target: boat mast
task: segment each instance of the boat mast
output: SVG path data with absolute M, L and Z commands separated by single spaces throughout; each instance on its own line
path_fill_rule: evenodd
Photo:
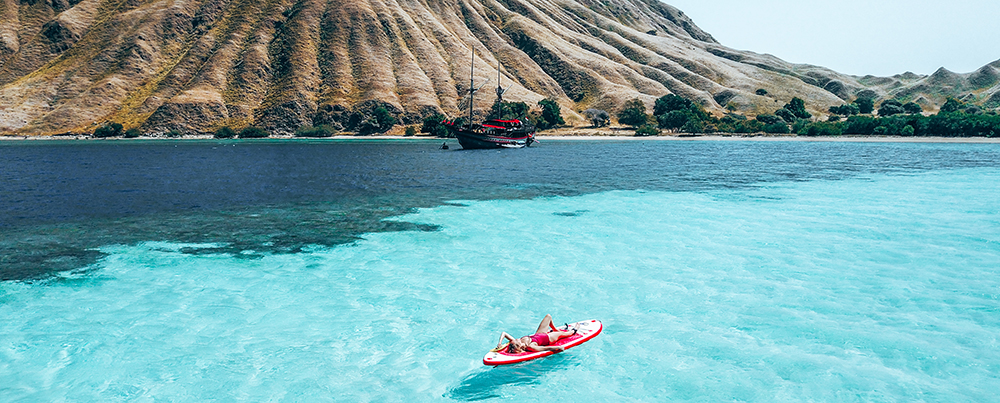
M 496 119 L 499 120 L 503 119 L 502 112 L 503 104 L 502 95 L 504 91 L 501 84 L 501 78 L 500 63 L 498 60 L 498 65 L 497 69 L 498 75 L 498 86 L 496 90 L 497 97 L 496 104 Z
M 470 70 L 470 86 L 469 90 L 470 92 L 469 115 L 469 119 L 468 124 L 470 128 L 472 127 L 473 117 L 474 93 L 475 91 L 474 82 L 474 59 L 475 61 L 474 52 L 474 47 L 472 47 L 472 59 Z

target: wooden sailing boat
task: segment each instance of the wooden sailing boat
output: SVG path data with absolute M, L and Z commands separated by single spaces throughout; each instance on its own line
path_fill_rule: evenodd
M 535 127 L 525 118 L 502 120 L 502 110 L 503 94 L 507 91 L 500 84 L 500 68 L 498 64 L 498 85 L 496 89 L 497 97 L 495 115 L 491 118 L 479 124 L 473 123 L 473 101 L 475 92 L 479 90 L 475 85 L 472 76 L 474 72 L 474 50 L 472 60 L 472 72 L 470 72 L 469 103 L 469 116 L 466 124 L 458 125 L 451 121 L 442 122 L 456 137 L 463 149 L 519 148 L 530 146 L 535 140 Z

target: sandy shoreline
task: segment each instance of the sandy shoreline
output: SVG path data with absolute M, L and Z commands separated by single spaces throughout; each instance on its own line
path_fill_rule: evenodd
M 557 135 L 551 136 L 538 136 L 539 140 L 549 139 L 554 140 L 635 140 L 643 141 L 647 140 L 682 141 L 793 141 L 816 142 L 879 142 L 902 143 L 981 143 L 1000 144 L 1000 138 L 970 137 L 910 137 L 888 136 L 852 136 L 846 135 L 817 137 L 789 135 L 712 135 L 684 136 L 666 135 L 646 137 L 626 136 L 596 136 L 592 135 L 578 136 Z
M 704 135 L 666 135 L 639 137 L 631 135 L 625 135 L 626 131 L 605 131 L 562 129 L 553 134 L 537 134 L 540 145 L 549 140 L 558 141 L 793 141 L 816 142 L 856 142 L 879 143 L 969 143 L 1000 144 L 1000 138 L 970 137 L 917 137 L 844 135 L 816 137 L 792 135 L 749 134 L 735 135 L 710 134 Z M 216 140 L 242 141 L 238 139 L 215 139 L 211 136 L 185 136 L 178 138 L 153 137 L 123 138 L 106 138 L 100 139 L 83 136 L 18 136 L 0 135 L 0 141 L 141 141 Z M 339 135 L 325 138 L 306 138 L 290 136 L 274 136 L 263 139 L 243 139 L 245 140 L 346 141 L 409 140 L 452 142 L 457 146 L 457 140 L 453 138 L 440 138 L 424 136 L 380 135 L 365 136 L 346 135 Z

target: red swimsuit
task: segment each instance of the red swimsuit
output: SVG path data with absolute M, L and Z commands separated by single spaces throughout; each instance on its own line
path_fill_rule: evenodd
M 543 333 L 539 333 L 531 336 L 529 336 L 531 340 L 538 344 L 540 346 L 547 346 L 550 344 L 550 340 L 548 334 Z

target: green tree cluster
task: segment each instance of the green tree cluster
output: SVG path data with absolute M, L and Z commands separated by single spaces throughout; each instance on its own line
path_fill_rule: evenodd
M 962 102 L 952 97 L 948 97 L 944 105 L 940 108 L 940 112 L 949 113 L 957 112 L 964 106 Z
M 420 131 L 422 133 L 426 133 L 440 138 L 449 137 L 450 133 L 443 124 L 445 119 L 444 115 L 437 113 L 424 117 Z
M 304 126 L 295 131 L 295 137 L 316 138 L 321 138 L 332 137 L 337 131 L 335 128 L 329 125 L 321 125 L 317 126 Z
M 922 107 L 918 104 L 914 102 L 909 102 L 902 105 L 905 113 L 910 114 L 919 114 L 923 112 Z
M 673 94 L 669 94 L 659 98 L 654 103 L 654 118 L 660 129 L 675 130 L 685 133 L 755 133 L 763 131 L 767 124 L 767 117 L 762 120 L 749 120 L 743 115 L 735 113 L 728 113 L 721 118 L 717 118 L 708 113 L 701 105 Z M 766 115 L 779 121 L 782 120 L 773 115 Z M 736 108 L 726 108 L 731 110 Z
M 829 112 L 832 114 L 844 116 L 852 116 L 861 113 L 858 105 L 854 103 L 837 106 L 829 107 Z
M 492 109 L 493 111 L 493 116 L 497 118 L 497 119 L 508 120 L 525 118 L 530 110 L 529 106 L 523 102 L 498 102 L 499 98 L 494 104 Z
M 883 117 L 906 113 L 902 105 L 899 101 L 893 100 L 886 100 L 881 103 L 878 111 L 878 115 Z
M 617 117 L 620 124 L 624 124 L 636 128 L 648 124 L 649 116 L 646 112 L 646 106 L 642 101 L 637 98 L 626 102 L 622 109 L 618 112 Z
M 794 96 L 789 102 L 772 114 L 762 114 L 757 116 L 755 120 L 763 132 L 771 134 L 778 134 L 799 133 L 803 131 L 807 132 L 810 124 L 809 120 L 812 116 L 806 109 L 804 100 Z M 830 108 L 831 113 L 851 113 L 855 109 L 850 106 L 839 106 Z
M 720 122 L 712 116 L 700 105 L 674 94 L 669 94 L 657 99 L 654 103 L 654 117 L 660 129 L 677 130 L 687 133 L 699 133 L 718 130 L 717 124 Z
M 874 101 L 869 98 L 858 98 L 851 104 L 858 106 L 860 114 L 871 114 L 874 110 Z
M 651 125 L 647 124 L 636 129 L 635 134 L 637 136 L 655 136 L 659 134 L 659 130 L 655 127 Z
M 359 124 L 358 131 L 358 135 L 369 135 L 383 133 L 391 129 L 397 122 L 396 118 L 391 114 L 387 108 L 380 106 L 372 111 L 372 115 L 367 117 Z
M 251 126 L 243 129 L 239 132 L 239 138 L 265 138 L 269 137 L 269 133 L 263 129 L 258 127 Z
M 799 129 L 798 134 L 808 136 L 838 136 L 842 134 L 842 128 L 840 124 L 836 122 L 812 122 L 814 123 L 809 123 Z
M 808 119 L 813 116 L 806 110 L 804 101 L 797 97 L 793 97 L 783 108 L 775 112 L 775 114 L 783 119 L 788 123 L 793 123 L 798 119 Z
M 220 139 L 230 139 L 236 137 L 237 133 L 231 128 L 227 126 L 223 126 L 216 130 L 213 137 Z
M 110 122 L 103 125 L 97 128 L 93 133 L 93 137 L 98 138 L 120 137 L 123 133 L 123 126 L 119 123 L 114 122 Z
M 873 116 L 874 104 L 869 98 L 860 98 L 849 104 L 829 108 L 832 114 L 847 116 L 847 120 L 835 120 L 824 122 L 811 122 L 803 100 L 795 98 L 773 114 L 762 114 L 751 120 L 739 114 L 731 113 L 717 119 L 706 112 L 700 105 L 674 95 L 668 95 L 655 100 L 653 117 L 661 129 L 677 130 L 689 133 L 753 133 L 760 132 L 780 134 L 791 133 L 806 136 L 835 136 L 843 134 L 900 136 L 963 136 L 1000 137 L 1000 117 L 993 111 L 985 112 L 978 106 L 965 104 L 950 97 L 937 115 L 924 116 L 919 105 L 913 102 L 903 103 L 893 100 L 884 101 L 879 107 L 878 116 Z M 618 115 L 619 122 L 641 129 L 650 121 L 644 105 L 638 98 L 627 102 Z M 644 129 L 643 134 L 652 134 L 650 130 Z
M 528 116 L 535 126 L 540 130 L 546 130 L 565 124 L 565 123 L 561 115 L 561 109 L 555 100 L 547 98 L 538 102 L 538 106 L 541 108 L 541 112 L 532 116 Z
M 840 126 L 842 134 L 864 135 L 909 136 L 981 137 L 1000 137 L 1000 116 L 993 114 L 976 113 L 978 108 L 969 108 L 957 100 L 949 99 L 939 113 L 929 116 L 924 116 L 919 113 L 907 113 L 905 104 L 900 106 L 905 112 L 884 115 L 880 112 L 887 106 L 884 102 L 880 108 L 879 117 L 864 115 L 850 116 L 846 121 L 831 123 Z M 832 132 L 822 132 L 816 131 L 814 135 L 831 135 Z
M 691 108 L 694 104 L 693 102 L 682 97 L 672 94 L 668 94 L 657 99 L 654 103 L 654 107 L 653 116 L 659 116 L 668 113 L 672 111 L 683 110 Z

